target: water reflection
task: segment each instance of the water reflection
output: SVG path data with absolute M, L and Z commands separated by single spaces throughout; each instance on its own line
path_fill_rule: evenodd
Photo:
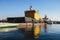
M 60 40 L 60 24 L 51 24 L 53 25 L 48 24 L 44 24 L 43 28 L 42 26 L 41 29 L 41 30 L 38 40 Z
M 39 35 L 41 30 L 41 25 L 36 25 L 34 28 L 34 38 L 38 38 Z
M 44 30 L 47 34 L 47 23 L 45 23 L 44 26 Z
M 0 40 L 24 40 L 24 33 L 23 32 L 18 30 L 14 30 L 14 31 L 2 32 L 0 32 Z
M 34 25 L 32 27 L 34 26 L 34 30 L 32 31 L 31 29 L 30 31 L 31 27 L 30 26 L 26 28 L 28 28 L 30 29 L 28 29 L 27 30 L 26 32 L 26 29 L 13 30 L 13 31 L 4 32 L 0 32 L 0 40 L 37 40 L 38 37 L 39 39 L 39 35 L 41 32 L 41 25 Z M 45 25 L 44 29 L 45 27 L 45 32 L 47 32 L 47 28 L 46 25 L 48 24 L 45 24 Z M 24 32 L 24 30 L 25 30 L 25 31 Z

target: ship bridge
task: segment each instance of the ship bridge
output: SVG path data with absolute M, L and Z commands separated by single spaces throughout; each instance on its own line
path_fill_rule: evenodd
M 32 6 L 30 6 L 30 10 L 25 11 L 25 17 L 30 17 L 39 21 L 43 19 L 41 18 L 36 10 L 32 10 Z

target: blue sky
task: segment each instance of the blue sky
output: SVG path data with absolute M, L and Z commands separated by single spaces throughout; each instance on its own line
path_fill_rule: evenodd
M 25 10 L 29 10 L 29 6 L 32 5 L 32 9 L 33 9 L 37 10 L 40 16 L 40 17 L 44 17 L 45 13 L 49 18 L 54 18 L 59 19 L 60 17 L 60 0 L 0 0 L 0 20 L 1 18 L 12 17 L 12 16 L 15 17 L 24 16 L 24 12 Z

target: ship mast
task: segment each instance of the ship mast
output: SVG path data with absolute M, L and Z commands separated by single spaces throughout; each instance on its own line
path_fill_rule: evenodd
M 32 6 L 30 6 L 30 12 L 32 10 Z

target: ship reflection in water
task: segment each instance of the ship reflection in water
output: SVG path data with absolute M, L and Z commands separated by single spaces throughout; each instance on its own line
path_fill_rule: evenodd
M 36 37 L 37 38 L 38 37 L 40 32 L 40 27 L 42 26 L 36 25 L 35 24 L 33 31 L 29 31 L 31 29 L 28 27 L 30 29 L 24 29 L 26 30 L 28 31 L 23 31 L 25 30 L 23 29 L 21 30 L 19 29 L 11 31 L 4 32 L 0 31 L 0 40 L 37 40 L 34 38 Z M 7 29 L 9 29 L 8 27 Z M 1 28 L 0 30 L 2 30 Z M 5 29 L 4 28 L 4 30 L 5 30 Z M 35 36 L 35 37 L 34 37 L 34 36 Z
M 39 38 L 35 39 L 31 37 L 31 38 L 26 37 L 26 35 L 24 35 L 24 32 L 20 30 L 9 31 L 9 32 L 0 32 L 0 40 L 60 40 L 60 24 L 52 24 L 52 25 L 49 25 L 49 24 L 44 24 L 42 27 L 40 24 L 39 26 L 35 26 L 40 28 L 37 28 L 35 33 L 38 33 L 38 31 L 39 31 L 39 35 L 37 36 Z M 35 34 L 35 38 L 37 34 Z M 40 29 L 38 30 L 38 29 Z M 40 31 L 39 30 L 40 30 Z
M 60 40 L 60 24 L 55 24 L 49 25 L 51 24 L 45 24 L 42 28 L 41 26 L 41 30 L 38 40 Z

